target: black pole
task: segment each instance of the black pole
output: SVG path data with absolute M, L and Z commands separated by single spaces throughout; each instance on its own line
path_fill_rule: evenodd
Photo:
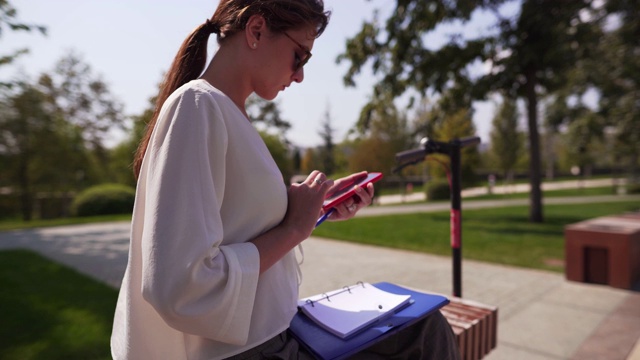
M 462 266 L 461 262 L 462 256 L 462 230 L 461 197 L 461 148 L 468 146 L 473 146 L 480 143 L 480 138 L 476 136 L 450 140 L 449 153 L 451 164 L 451 216 L 450 223 L 451 227 L 450 231 L 452 252 L 453 270 L 453 295 L 457 297 L 462 297 Z
M 480 138 L 475 136 L 458 139 L 454 139 L 447 143 L 434 141 L 424 138 L 421 142 L 422 148 L 400 152 L 396 154 L 396 160 L 400 165 L 393 171 L 396 172 L 406 166 L 417 163 L 424 160 L 425 156 L 438 153 L 450 156 L 451 174 L 451 197 L 450 232 L 452 252 L 453 270 L 453 295 L 457 297 L 462 297 L 462 271 L 461 267 L 462 229 L 461 200 L 461 148 L 468 146 L 473 146 L 480 143 Z
M 450 232 L 452 253 L 453 281 L 453 295 L 457 297 L 462 297 L 462 289 L 461 278 L 462 268 L 461 260 L 462 256 L 461 252 L 462 248 L 461 207 L 461 174 L 460 143 L 457 139 L 451 141 L 450 153 L 451 169 L 451 197 Z

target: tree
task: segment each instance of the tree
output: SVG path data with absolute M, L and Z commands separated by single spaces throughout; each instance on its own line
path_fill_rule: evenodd
M 71 53 L 58 61 L 51 73 L 44 73 L 39 77 L 38 84 L 40 91 L 44 93 L 48 108 L 58 118 L 62 119 L 79 132 L 85 147 L 91 151 L 97 162 L 97 168 L 103 173 L 99 176 L 104 178 L 108 177 L 109 154 L 104 144 L 110 130 L 115 127 L 123 128 L 125 118 L 122 105 L 111 93 L 106 83 L 98 76 L 94 75 L 90 66 L 82 61 L 76 54 Z
M 46 27 L 39 25 L 31 24 L 27 24 L 17 20 L 17 10 L 10 4 L 8 0 L 0 0 L 0 37 L 5 34 L 6 29 L 13 31 L 37 31 L 46 36 Z M 9 64 L 15 60 L 18 57 L 28 52 L 25 48 L 16 50 L 12 54 L 4 55 L 0 55 L 0 66 Z M 0 88 L 5 87 L 10 87 L 12 83 L 5 81 L 0 81 Z
M 292 162 L 293 170 L 295 174 L 299 174 L 301 170 L 302 166 L 302 158 L 300 148 L 294 146 L 292 158 Z
M 110 151 L 110 155 L 109 172 L 114 182 L 122 184 L 127 184 L 134 187 L 136 186 L 136 180 L 132 167 L 134 155 L 143 136 L 147 125 L 152 118 L 155 107 L 156 96 L 149 99 L 148 106 L 140 114 L 131 116 L 132 128 L 127 138 Z
M 33 181 L 31 177 L 30 166 L 33 158 L 37 153 L 37 139 L 42 138 L 42 134 L 46 128 L 50 127 L 52 119 L 43 109 L 43 97 L 41 93 L 26 84 L 21 84 L 21 88 L 16 94 L 5 101 L 0 102 L 3 106 L 0 119 L 0 150 L 9 164 L 8 168 L 9 172 L 8 184 L 17 184 L 20 201 L 21 214 L 24 221 L 30 221 L 32 217 L 33 200 L 34 196 L 33 189 Z
M 324 119 L 321 123 L 321 128 L 319 134 L 323 141 L 323 145 L 320 151 L 320 155 L 322 159 L 323 168 L 323 172 L 329 175 L 334 174 L 335 170 L 335 156 L 334 152 L 335 146 L 334 142 L 333 137 L 334 130 L 331 125 L 331 117 L 329 108 L 328 106 L 325 114 Z
M 518 129 L 518 111 L 516 101 L 505 96 L 499 109 L 492 122 L 492 128 L 490 136 L 490 141 L 491 151 L 505 179 L 511 181 L 513 178 L 513 171 L 519 159 L 522 149 L 522 135 Z
M 596 148 L 603 139 L 603 123 L 602 118 L 592 111 L 586 111 L 578 118 L 570 123 L 568 133 L 569 155 L 580 169 L 582 174 L 587 176 L 591 174 L 591 169 L 596 157 L 601 154 Z
M 294 176 L 293 165 L 289 150 L 288 144 L 285 143 L 280 136 L 261 131 L 260 130 L 260 135 L 265 143 L 270 153 L 281 172 L 286 183 Z
M 639 176 L 638 171 L 640 164 L 640 102 L 640 59 L 638 55 L 640 51 L 640 25 L 638 21 L 638 15 L 640 11 L 640 2 L 633 0 L 608 0 L 605 5 L 607 13 L 617 16 L 618 26 L 606 34 L 599 43 L 599 56 L 592 61 L 592 66 L 588 69 L 590 74 L 598 74 L 594 79 L 594 83 L 601 91 L 600 104 L 600 114 L 615 131 L 615 156 L 617 160 L 628 168 L 632 179 L 638 180 Z
M 73 190 L 104 180 L 108 173 L 109 154 L 103 144 L 108 132 L 113 126 L 121 125 L 123 118 L 121 106 L 110 94 L 105 83 L 92 76 L 89 66 L 83 63 L 73 54 L 62 59 L 51 74 L 42 74 L 36 84 L 26 80 L 15 83 L 14 90 L 7 90 L 3 104 L 2 135 L 0 141 L 0 151 L 10 164 L 7 185 L 21 194 L 22 215 L 25 220 L 30 220 L 35 192 L 51 195 L 58 193 L 65 194 Z M 64 206 L 57 212 L 64 214 Z
M 247 111 L 254 124 L 263 124 L 265 128 L 275 130 L 284 136 L 284 135 L 291 127 L 290 123 L 281 117 L 281 112 L 279 108 L 279 103 L 275 101 L 267 101 L 254 94 L 252 94 L 247 100 L 246 105 Z
M 28 222 L 32 217 L 35 194 L 40 191 L 55 192 L 67 192 L 77 187 L 81 173 L 90 171 L 90 160 L 83 146 L 83 142 L 78 132 L 62 119 L 58 118 L 47 109 L 46 98 L 36 87 L 25 82 L 17 82 L 12 95 L 2 102 L 2 115 L 0 119 L 0 153 L 7 163 L 5 184 L 19 194 L 22 219 Z
M 456 112 L 447 116 L 443 121 L 439 123 L 434 127 L 433 138 L 437 140 L 447 141 L 458 138 L 473 136 L 476 132 L 470 112 L 466 109 L 461 109 Z M 461 180 L 463 185 L 470 186 L 476 182 L 474 169 L 479 162 L 478 148 L 474 146 L 461 149 Z M 441 163 L 446 164 L 450 169 L 450 157 L 438 154 L 431 156 L 438 159 Z M 440 176 L 441 172 L 441 167 L 435 166 L 430 167 L 432 175 Z
M 368 125 L 365 127 L 360 123 L 357 128 L 360 133 L 360 138 L 352 143 L 353 147 L 352 152 L 348 159 L 349 167 L 349 171 L 353 172 L 365 170 L 369 171 L 388 172 L 395 168 L 395 154 L 406 149 L 411 148 L 414 143 L 412 134 L 406 114 L 399 112 L 393 102 L 389 101 L 385 103 L 379 103 L 374 106 L 381 108 L 369 108 Z
M 590 1 L 559 2 L 551 0 L 522 0 L 519 15 L 509 18 L 500 14 L 500 6 L 508 1 L 501 0 L 468 0 L 446 1 L 397 0 L 395 10 L 387 20 L 383 30 L 376 20 L 364 23 L 360 32 L 346 42 L 346 52 L 338 57 L 338 61 L 349 60 L 351 64 L 345 76 L 346 85 L 354 85 L 354 77 L 370 61 L 375 74 L 382 74 L 374 88 L 373 101 L 377 101 L 384 92 L 396 98 L 411 88 L 423 97 L 429 89 L 440 94 L 449 91 L 468 99 L 481 99 L 494 92 L 503 91 L 511 96 L 525 98 L 527 106 L 531 190 L 530 203 L 530 222 L 543 222 L 538 125 L 538 98 L 563 84 L 567 70 L 579 59 L 588 58 L 590 50 L 599 37 L 597 23 L 601 18 L 591 15 L 594 11 Z M 448 43 L 434 50 L 424 45 L 425 35 L 444 22 L 467 22 L 474 12 L 491 12 L 497 17 L 496 32 L 467 39 L 460 33 L 451 35 Z M 472 66 L 479 61 L 491 65 L 491 71 L 479 75 L 472 72 Z
M 305 151 L 303 156 L 301 160 L 301 172 L 304 174 L 310 174 L 314 170 L 320 168 L 321 163 L 315 149 L 311 148 L 307 148 Z
M 295 149 L 290 149 L 291 145 L 286 136 L 286 132 L 290 129 L 291 124 L 282 118 L 278 102 L 265 100 L 254 94 L 247 99 L 246 105 L 248 113 L 253 125 L 257 128 L 261 136 L 279 167 L 287 183 L 295 173 L 293 157 L 295 153 Z
M 38 83 L 55 113 L 80 129 L 87 146 L 94 149 L 103 148 L 106 134 L 114 126 L 122 126 L 124 119 L 122 105 L 111 93 L 107 85 L 99 76 L 95 76 L 89 64 L 84 63 L 80 57 L 73 52 L 57 61 L 52 74 L 45 73 L 40 76 Z

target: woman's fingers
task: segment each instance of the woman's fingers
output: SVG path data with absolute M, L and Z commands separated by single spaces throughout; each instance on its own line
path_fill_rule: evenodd
M 361 209 L 371 204 L 372 202 L 374 191 L 374 185 L 371 183 L 364 188 L 357 185 L 355 187 L 355 195 L 336 206 L 336 211 L 330 218 L 334 220 L 345 220 L 352 217 Z

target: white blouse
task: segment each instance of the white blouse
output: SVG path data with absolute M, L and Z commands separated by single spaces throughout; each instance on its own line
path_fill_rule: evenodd
M 177 90 L 165 102 L 152 135 L 140 172 L 133 215 L 128 264 L 117 303 L 111 341 L 113 359 L 218 359 L 234 355 L 260 344 L 288 328 L 296 309 L 299 267 L 293 250 L 267 271 L 259 276 L 259 256 L 256 246 L 247 241 L 280 223 L 287 210 L 287 188 L 279 170 L 261 138 L 249 121 L 228 97 L 203 80 L 194 80 Z

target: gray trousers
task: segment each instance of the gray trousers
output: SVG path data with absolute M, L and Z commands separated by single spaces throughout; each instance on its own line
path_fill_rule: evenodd
M 445 317 L 438 311 L 422 320 L 375 344 L 350 358 L 352 360 L 363 360 L 390 359 L 403 360 L 407 359 L 416 360 L 428 359 L 439 360 L 456 360 L 460 359 L 459 349 L 453 332 Z M 228 358 L 230 360 L 260 360 L 267 359 L 298 360 L 311 360 L 315 358 L 286 331 L 258 346 L 235 356 Z

